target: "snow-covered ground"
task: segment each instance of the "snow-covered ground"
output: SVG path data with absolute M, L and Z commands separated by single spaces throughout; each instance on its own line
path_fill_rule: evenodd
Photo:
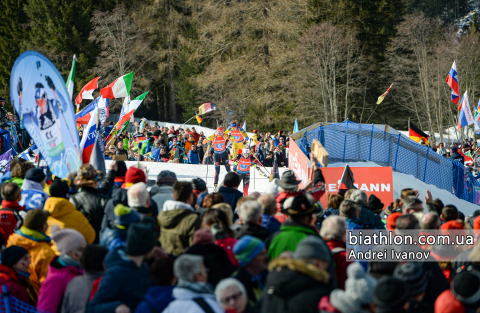
M 394 198 L 400 198 L 401 189 L 408 188 L 418 189 L 420 193 L 420 198 L 422 202 L 427 188 L 431 192 L 434 199 L 437 198 L 441 199 L 444 204 L 453 204 L 466 215 L 471 215 L 475 210 L 480 209 L 480 207 L 466 201 L 459 199 L 449 192 L 445 190 L 440 189 L 435 186 L 424 183 L 410 175 L 404 174 L 397 172 L 393 172 L 393 190 Z M 207 173 L 207 166 L 201 165 L 179 164 L 165 163 L 141 162 L 142 167 L 146 166 L 148 170 L 148 179 L 155 181 L 158 174 L 163 170 L 169 170 L 175 172 L 179 180 L 190 180 L 196 177 L 200 177 L 207 182 L 207 186 L 210 192 L 213 192 L 214 170 L 214 165 L 208 165 L 208 176 Z M 255 191 L 264 193 L 269 182 L 267 178 L 261 176 L 256 173 L 256 170 L 252 170 L 249 191 L 251 193 Z M 372 162 L 353 162 L 348 165 L 354 167 L 378 167 L 378 165 Z M 220 171 L 219 182 L 222 182 L 226 172 L 225 168 L 223 165 Z M 328 165 L 330 167 L 344 167 L 345 163 L 336 163 Z M 137 162 L 126 162 L 128 167 L 133 165 L 136 166 Z M 280 168 L 280 175 L 288 169 L 286 168 Z M 239 185 L 239 190 L 243 191 L 243 185 Z M 110 161 L 106 161 L 107 167 Z M 271 172 L 271 167 L 267 169 Z
M 215 170 L 213 165 L 208 165 L 208 176 L 207 173 L 207 165 L 178 164 L 157 162 L 140 162 L 142 168 L 146 167 L 148 171 L 148 179 L 155 181 L 159 173 L 164 170 L 169 170 L 173 172 L 177 175 L 177 179 L 185 181 L 190 180 L 194 178 L 199 177 L 206 181 L 209 192 L 213 192 L 214 186 L 214 180 Z M 252 193 L 256 191 L 264 193 L 269 182 L 269 179 L 262 176 L 255 170 L 251 169 L 249 192 Z M 224 166 L 220 167 L 219 184 L 222 182 L 227 172 Z M 131 161 L 127 161 L 127 167 L 133 166 L 137 166 L 137 162 Z M 280 176 L 284 171 L 289 170 L 286 168 L 280 168 Z M 243 192 L 243 182 L 238 189 Z M 106 160 L 107 169 L 110 161 Z M 267 168 L 270 173 L 272 168 Z

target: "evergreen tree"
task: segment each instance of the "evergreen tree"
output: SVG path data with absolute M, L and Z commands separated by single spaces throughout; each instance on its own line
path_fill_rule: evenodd
M 21 54 L 21 43 L 25 35 L 25 23 L 27 22 L 27 18 L 23 10 L 23 7 L 26 0 L 1 0 L 0 2 L 2 9 L 2 17 L 0 20 L 0 92 L 2 97 L 9 98 L 9 92 L 10 76 L 11 70 L 16 59 Z

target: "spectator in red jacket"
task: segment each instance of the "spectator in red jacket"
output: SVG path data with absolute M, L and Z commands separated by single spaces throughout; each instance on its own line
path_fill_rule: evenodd
M 29 274 L 30 258 L 28 252 L 25 248 L 17 246 L 11 246 L 3 251 L 1 259 L 2 263 L 0 266 L 0 286 L 6 285 L 10 294 L 21 301 L 34 305 L 36 304 L 36 294 L 28 279 Z
M 337 215 L 332 215 L 323 221 L 321 230 L 320 231 L 320 236 L 324 239 L 332 254 L 336 272 L 338 288 L 345 289 L 345 282 L 347 278 L 347 267 L 354 262 L 346 260 L 346 223 L 344 219 Z

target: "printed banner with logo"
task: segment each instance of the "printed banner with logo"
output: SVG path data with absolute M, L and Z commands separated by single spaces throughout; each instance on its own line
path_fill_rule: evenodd
M 393 190 L 392 167 L 350 167 L 353 173 L 354 179 L 355 181 L 354 186 L 359 189 L 365 191 L 367 195 L 374 194 L 379 198 L 384 205 L 384 209 L 393 202 Z M 326 193 L 320 200 L 322 205 L 326 210 L 328 201 L 328 193 L 333 194 L 338 193 L 342 175 L 345 167 L 328 167 L 326 168 L 321 168 L 324 177 L 326 182 Z
M 299 184 L 299 188 L 303 188 L 306 184 L 308 180 L 309 170 L 309 161 L 307 157 L 295 142 L 292 138 L 289 142 L 289 153 L 288 158 L 289 160 L 288 165 L 290 170 L 294 171 L 295 175 L 298 180 L 302 180 L 302 184 Z
M 21 54 L 15 62 L 11 73 L 10 84 L 11 102 L 23 120 L 24 125 L 49 167 L 53 175 L 63 178 L 71 171 L 76 171 L 82 165 L 79 147 L 79 138 L 76 126 L 74 109 L 64 81 L 57 69 L 45 56 L 37 52 L 28 51 Z

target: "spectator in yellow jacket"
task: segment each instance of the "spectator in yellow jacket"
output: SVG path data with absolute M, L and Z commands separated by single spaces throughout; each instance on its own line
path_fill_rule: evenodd
M 24 220 L 23 226 L 17 231 L 10 236 L 7 243 L 7 247 L 15 245 L 27 249 L 31 258 L 31 263 L 29 267 L 29 271 L 30 275 L 29 279 L 31 284 L 37 295 L 39 294 L 40 287 L 47 275 L 49 265 L 51 261 L 55 256 L 55 252 L 51 249 L 51 238 L 45 234 L 48 227 L 47 220 L 50 214 L 46 211 L 41 209 L 31 209 L 27 214 Z
M 74 229 L 83 235 L 87 243 L 90 244 L 94 242 L 96 235 L 94 229 L 89 223 L 87 219 L 81 212 L 77 211 L 72 203 L 66 198 L 69 191 L 69 187 L 67 182 L 62 180 L 63 179 L 56 178 L 50 186 L 50 198 L 45 203 L 44 210 L 49 212 L 50 214 L 47 221 L 49 227 L 46 234 L 51 237 L 51 229 L 53 225 L 57 225 L 62 229 L 67 228 Z M 59 252 L 54 242 L 52 248 L 59 256 Z

